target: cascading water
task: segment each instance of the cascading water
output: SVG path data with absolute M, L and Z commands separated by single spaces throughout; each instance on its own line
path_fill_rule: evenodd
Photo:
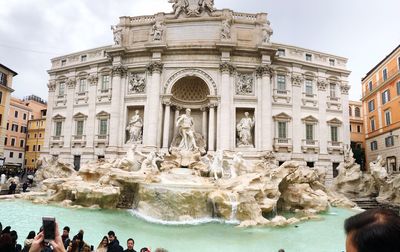
M 235 221 L 236 220 L 237 212 L 237 207 L 239 203 L 237 197 L 238 196 L 234 193 L 232 193 L 228 194 L 228 195 L 230 199 L 231 207 L 231 214 L 230 219 L 231 221 Z

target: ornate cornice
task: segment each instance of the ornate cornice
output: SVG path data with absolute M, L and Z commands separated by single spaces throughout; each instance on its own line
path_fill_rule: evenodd
M 158 73 L 162 73 L 163 68 L 164 64 L 158 61 L 154 61 L 154 62 L 149 63 L 146 68 L 149 73 L 152 74 L 155 72 Z
M 122 65 L 123 64 L 118 64 L 120 65 L 113 66 L 112 71 L 113 76 L 119 75 L 121 77 L 126 75 L 127 71 L 127 67 Z
M 98 75 L 96 74 L 91 74 L 87 79 L 90 85 L 95 86 L 97 85 L 98 81 Z
M 66 82 L 67 87 L 70 88 L 75 88 L 76 84 L 76 79 L 74 78 L 69 78 Z
M 225 61 L 225 62 L 220 63 L 220 66 L 219 67 L 221 72 L 223 73 L 227 73 L 231 74 L 235 73 L 236 69 L 236 68 L 232 63 L 228 62 Z
M 274 72 L 274 69 L 270 66 L 272 65 L 262 65 L 256 68 L 256 75 L 259 79 L 260 78 L 264 76 L 271 76 L 269 77 L 273 76 Z
M 49 81 L 49 83 L 47 84 L 49 91 L 50 92 L 54 92 L 56 88 L 56 82 L 54 81 Z
M 328 83 L 325 79 L 319 79 L 318 78 L 317 83 L 318 90 L 322 91 L 326 91 L 326 90 Z
M 304 81 L 304 77 L 302 75 L 298 74 L 292 74 L 291 79 L 293 87 L 294 86 L 301 86 Z

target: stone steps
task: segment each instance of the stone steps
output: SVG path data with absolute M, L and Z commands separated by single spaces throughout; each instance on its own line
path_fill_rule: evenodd
M 366 210 L 371 209 L 379 208 L 382 206 L 373 198 L 360 198 L 358 199 L 354 199 L 353 201 L 361 208 Z

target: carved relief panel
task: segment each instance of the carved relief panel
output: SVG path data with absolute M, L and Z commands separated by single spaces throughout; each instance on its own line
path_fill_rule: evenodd
M 144 73 L 131 73 L 129 74 L 128 93 L 129 95 L 138 94 L 144 94 L 146 91 L 146 74 Z
M 254 75 L 252 74 L 239 73 L 237 74 L 236 83 L 236 88 L 235 86 L 236 91 L 236 95 L 254 95 Z

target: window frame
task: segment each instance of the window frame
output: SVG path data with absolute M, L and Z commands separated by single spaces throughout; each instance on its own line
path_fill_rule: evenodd
M 305 82 L 305 92 L 306 96 L 313 96 L 314 94 L 313 80 L 309 79 L 306 79 Z M 308 92 L 309 88 L 311 91 L 311 93 Z
M 368 108 L 369 112 L 373 112 L 375 110 L 375 106 L 374 99 L 373 99 L 369 101 L 368 102 Z
M 386 81 L 388 78 L 387 68 L 384 68 L 382 71 L 382 77 L 383 81 Z
M 375 118 L 370 118 L 370 123 L 371 131 L 375 131 L 376 129 Z
M 287 133 L 288 127 L 288 122 L 283 121 L 279 121 L 277 122 L 278 124 L 278 138 L 281 139 L 287 139 L 288 137 L 288 131 Z M 282 126 L 283 128 L 280 127 Z
M 305 139 L 308 140 L 314 140 L 315 136 L 314 127 L 315 124 L 310 123 L 306 123 L 305 126 L 305 131 L 306 129 Z
M 339 142 L 339 127 L 335 125 L 331 125 L 330 127 L 331 135 L 331 141 L 334 142 Z
M 278 74 L 277 77 L 277 90 L 280 91 L 286 91 L 287 89 L 286 80 L 286 76 L 283 74 Z
M 387 90 L 383 91 L 381 97 L 382 95 L 382 104 L 385 104 L 389 102 L 391 98 L 390 95 L 390 89 L 385 89 Z
M 392 123 L 391 116 L 391 111 L 389 110 L 385 110 L 384 112 L 385 116 L 385 120 L 386 126 L 392 125 L 390 124 Z
M 385 145 L 388 149 L 388 147 L 393 147 L 394 145 L 394 136 L 391 135 L 391 136 L 386 137 L 385 140 Z
M 370 142 L 370 147 L 371 151 L 374 151 L 378 150 L 378 144 L 376 140 Z
M 101 91 L 104 91 L 109 89 L 110 87 L 110 75 L 106 74 L 104 75 L 102 75 L 101 87 Z

